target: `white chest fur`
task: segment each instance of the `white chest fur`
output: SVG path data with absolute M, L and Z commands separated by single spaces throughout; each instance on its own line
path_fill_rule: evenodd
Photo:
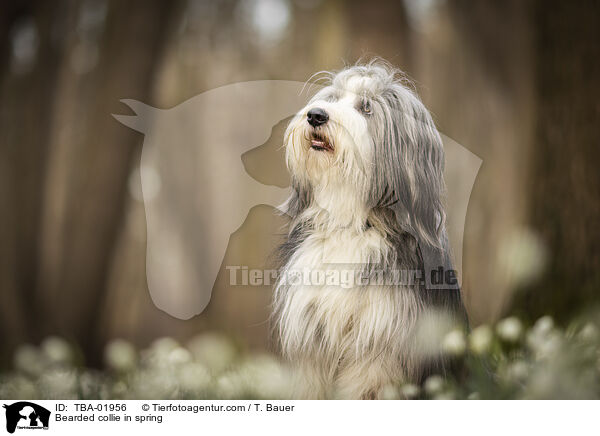
M 408 344 L 418 303 L 413 293 L 408 289 L 390 286 L 376 285 L 365 286 L 347 279 L 361 270 L 367 263 L 378 263 L 390 248 L 381 235 L 374 229 L 358 232 L 349 228 L 325 232 L 315 231 L 304 240 L 291 257 L 282 274 L 284 278 L 276 289 L 275 302 L 277 317 L 277 326 L 283 353 L 293 359 L 308 358 L 312 361 L 330 366 L 332 372 L 341 361 L 379 357 L 397 359 L 399 354 Z M 332 279 L 324 282 L 314 271 Z

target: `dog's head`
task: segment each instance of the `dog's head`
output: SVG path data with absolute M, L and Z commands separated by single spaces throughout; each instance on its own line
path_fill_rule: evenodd
M 290 214 L 296 217 L 306 214 L 326 214 L 328 222 L 343 225 L 365 225 L 371 216 L 378 211 L 393 211 L 394 224 L 431 247 L 442 247 L 445 216 L 441 199 L 444 188 L 442 173 L 444 159 L 441 139 L 429 113 L 399 71 L 380 61 L 350 67 L 330 76 L 330 80 L 290 122 L 285 135 L 287 163 L 292 177 L 293 193 L 288 204 Z

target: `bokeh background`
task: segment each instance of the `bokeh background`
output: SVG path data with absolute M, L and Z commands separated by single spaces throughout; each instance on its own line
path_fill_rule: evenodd
M 270 79 L 305 81 L 316 71 L 338 69 L 363 57 L 380 56 L 407 72 L 442 132 L 484 160 L 469 203 L 464 237 L 463 291 L 472 326 L 493 322 L 511 312 L 528 321 L 549 314 L 560 324 L 597 305 L 600 295 L 600 130 L 600 3 L 591 1 L 487 1 L 445 0 L 363 1 L 289 0 L 161 1 L 73 0 L 40 1 L 6 0 L 0 7 L 0 367 L 11 367 L 14 349 L 25 343 L 37 344 L 50 335 L 62 336 L 77 347 L 86 366 L 101 366 L 106 342 L 120 337 L 142 348 L 163 335 L 184 341 L 202 332 L 221 331 L 249 350 L 268 350 L 269 287 L 229 286 L 227 270 L 221 268 L 208 309 L 190 320 L 175 319 L 155 307 L 148 292 L 145 273 L 146 227 L 140 192 L 139 164 L 143 135 L 120 125 L 110 114 L 128 112 L 119 99 L 135 99 L 160 108 L 170 108 L 205 91 L 234 82 Z M 265 205 L 251 209 L 243 226 L 231 237 L 223 265 L 268 266 L 268 256 L 285 221 Z M 276 125 L 269 143 L 244 157 L 247 170 L 258 180 L 276 185 L 286 178 L 277 156 L 285 124 Z

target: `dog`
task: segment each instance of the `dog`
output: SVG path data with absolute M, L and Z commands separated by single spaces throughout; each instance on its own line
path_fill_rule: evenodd
M 284 136 L 286 162 L 291 178 L 292 193 L 283 208 L 292 219 L 286 239 L 278 249 L 280 272 L 273 297 L 273 326 L 280 352 L 293 364 L 297 378 L 295 394 L 300 398 L 329 398 L 378 399 L 384 387 L 396 383 L 420 383 L 430 374 L 448 372 L 450 364 L 442 353 L 425 355 L 419 351 L 418 323 L 430 311 L 443 312 L 466 324 L 466 316 L 453 270 L 445 226 L 443 165 L 444 155 L 442 142 L 431 116 L 400 71 L 380 59 L 348 67 L 336 73 L 327 73 L 327 84 L 291 119 Z M 441 286 L 431 280 L 438 272 L 446 279 Z M 343 281 L 345 276 L 356 280 Z

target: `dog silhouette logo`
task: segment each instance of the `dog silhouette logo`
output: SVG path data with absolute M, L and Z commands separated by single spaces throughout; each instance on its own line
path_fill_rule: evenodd
M 241 158 L 243 154 L 263 144 L 269 139 L 273 126 L 293 114 L 304 105 L 306 96 L 301 93 L 304 83 L 274 80 L 238 83 L 207 91 L 169 109 L 157 109 L 134 100 L 122 100 L 136 115 L 113 115 L 123 124 L 145 135 L 140 164 L 140 176 L 147 226 L 146 272 L 149 291 L 156 306 L 178 319 L 188 319 L 202 312 L 209 302 L 215 280 L 219 271 L 231 236 L 244 222 L 250 210 L 255 206 L 263 204 L 275 207 L 283 203 L 289 194 L 288 189 L 259 182 L 248 174 Z
M 6 430 L 10 433 L 14 433 L 16 429 L 48 429 L 50 416 L 51 412 L 43 407 L 31 402 L 22 401 L 8 405 L 4 405 L 6 417 Z
M 292 116 L 306 104 L 311 92 L 310 87 L 301 82 L 278 80 L 264 80 L 231 84 L 207 91 L 169 109 L 159 109 L 132 99 L 121 100 L 135 113 L 131 115 L 112 114 L 117 121 L 144 135 L 139 171 L 146 222 L 146 276 L 151 299 L 158 308 L 179 319 L 188 319 L 201 313 L 209 303 L 216 278 L 221 268 L 231 235 L 239 229 L 254 206 L 267 205 L 284 212 L 280 207 L 289 196 L 289 188 L 249 174 L 242 159 L 243 155 L 265 144 L 273 133 L 275 126 Z M 455 268 L 461 276 L 463 231 L 470 194 L 482 160 L 461 145 L 442 135 L 446 156 L 445 176 L 448 189 L 448 203 L 454 206 L 448 217 L 447 229 L 455 260 Z M 263 162 L 257 172 L 265 175 L 271 163 Z M 283 148 L 283 133 L 280 139 Z

